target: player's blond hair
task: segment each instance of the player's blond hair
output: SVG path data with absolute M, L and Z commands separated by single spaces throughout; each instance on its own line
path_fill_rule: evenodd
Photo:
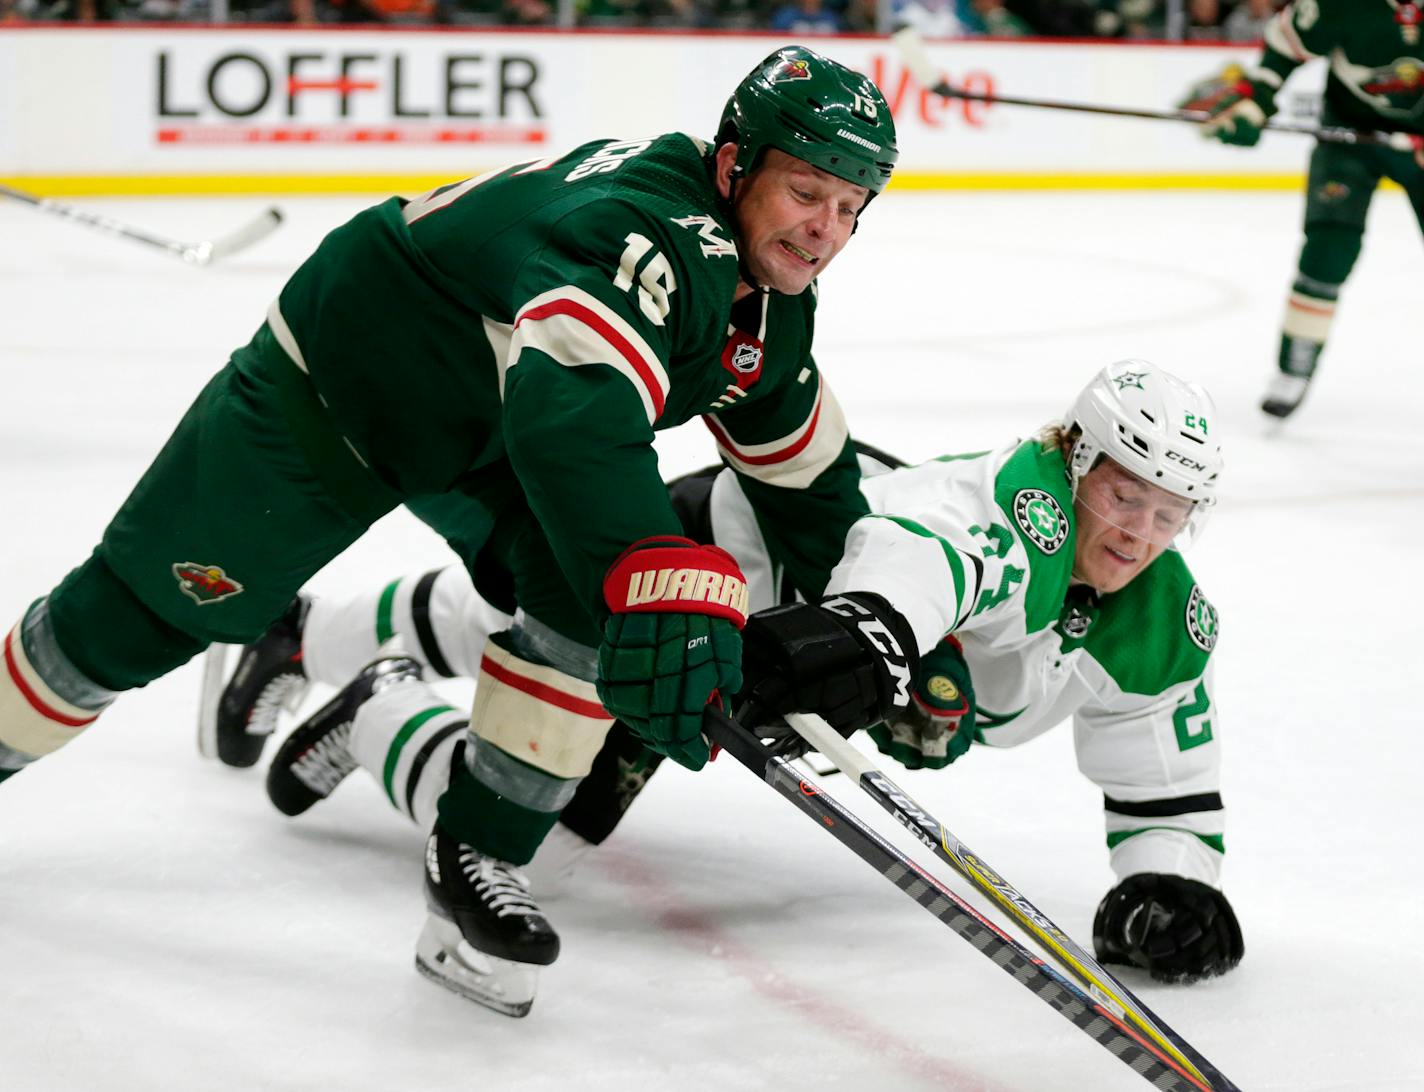
M 1075 426 L 1070 428 L 1058 421 L 1044 427 L 1039 433 L 1037 438 L 1044 452 L 1057 449 L 1067 463 L 1073 448 L 1081 435 L 1081 429 Z

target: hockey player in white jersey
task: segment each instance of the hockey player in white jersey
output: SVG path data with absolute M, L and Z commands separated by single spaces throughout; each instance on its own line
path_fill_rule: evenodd
M 910 621 L 923 654 L 909 714 L 869 730 L 878 748 L 911 768 L 946 766 L 977 744 L 1017 746 L 1072 718 L 1079 766 L 1104 792 L 1107 842 L 1117 882 L 1098 907 L 1093 938 L 1100 959 L 1140 966 L 1162 981 L 1186 981 L 1230 970 L 1244 954 L 1241 930 L 1219 883 L 1224 848 L 1218 716 L 1212 696 L 1210 662 L 1218 631 L 1216 612 L 1196 585 L 1179 551 L 1200 533 L 1215 500 L 1221 457 L 1213 406 L 1204 390 L 1137 359 L 1103 368 L 1063 417 L 1032 440 L 889 471 L 889 459 L 862 456 L 872 515 L 854 525 L 828 590 L 853 589 L 881 594 Z M 508 624 L 507 617 L 476 594 L 464 570 L 453 566 L 345 603 L 302 603 L 244 656 L 216 730 L 251 737 L 271 731 L 282 690 L 317 680 L 340 686 L 357 673 L 358 705 L 338 697 L 288 737 L 268 774 L 269 795 L 286 814 L 297 814 L 326 796 L 358 765 L 377 776 L 393 805 L 423 827 L 431 822 L 465 719 L 441 701 L 421 675 L 475 675 L 485 654 L 484 636 Z M 673 495 L 689 534 L 727 548 L 741 562 L 759 623 L 746 632 L 746 662 L 763 664 L 741 710 L 757 719 L 796 707 L 798 682 L 778 643 L 803 605 L 775 606 L 781 579 L 733 474 L 695 475 L 674 484 Z M 611 830 L 658 760 L 617 731 L 532 867 L 554 873 Z M 383 644 L 394 635 L 405 654 L 380 659 Z

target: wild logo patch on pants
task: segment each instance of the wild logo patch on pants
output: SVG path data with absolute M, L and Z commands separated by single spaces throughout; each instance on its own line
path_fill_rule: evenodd
M 1317 199 L 1325 203 L 1334 203 L 1342 201 L 1350 196 L 1351 190 L 1347 183 L 1331 180 L 1326 182 L 1319 187 L 1316 192 Z
M 172 571 L 181 591 L 200 606 L 212 604 L 239 594 L 244 590 L 243 585 L 227 575 L 222 567 L 189 562 L 172 564 Z

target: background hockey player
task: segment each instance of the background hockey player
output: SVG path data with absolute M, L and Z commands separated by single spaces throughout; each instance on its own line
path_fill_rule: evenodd
M 732 93 L 714 145 L 683 134 L 589 143 L 571 152 L 373 207 L 331 233 L 286 284 L 256 335 L 206 387 L 84 564 L 27 611 L 5 640 L 6 672 L 0 673 L 0 777 L 67 743 L 123 690 L 148 683 L 216 641 L 253 641 L 281 614 L 304 581 L 401 501 L 450 539 L 475 576 L 498 570 L 509 582 L 486 593 L 521 606 L 512 626 L 491 638 L 467 747 L 444 795 L 426 856 L 430 918 L 417 955 L 422 970 L 456 989 L 479 989 L 458 953 L 471 947 L 516 965 L 492 1002 L 518 1012 L 528 1005 L 533 967 L 554 960 L 559 940 L 508 863 L 527 860 L 588 767 L 616 714 L 653 747 L 695 770 L 709 755 L 699 730 L 705 705 L 739 689 L 745 582 L 728 554 L 683 538 L 657 469 L 653 433 L 704 414 L 802 593 L 820 595 L 847 529 L 866 509 L 842 414 L 810 357 L 815 279 L 847 244 L 865 204 L 886 185 L 896 157 L 893 122 L 882 95 L 864 76 L 797 46 L 770 55 Z M 818 621 L 849 641 L 861 630 L 828 609 Z
M 1278 109 L 1277 98 L 1287 77 L 1303 63 L 1329 55 L 1329 69 L 1321 125 L 1405 133 L 1417 137 L 1424 133 L 1424 51 L 1419 40 L 1424 14 L 1414 0 L 1296 0 L 1267 24 L 1264 48 L 1256 68 L 1200 89 L 1188 106 L 1212 111 L 1204 129 L 1225 143 L 1252 146 L 1259 141 L 1264 123 Z M 1284 419 L 1300 405 L 1316 370 L 1333 321 L 1339 295 L 1359 255 L 1369 206 L 1382 177 L 1401 184 L 1424 227 L 1424 156 L 1417 141 L 1415 153 L 1378 146 L 1318 142 L 1310 158 L 1304 222 L 1305 239 L 1284 320 L 1277 367 L 1260 407 L 1265 413 Z
M 1218 883 L 1224 850 L 1218 717 L 1209 668 L 1218 619 L 1175 548 L 1198 535 L 1215 498 L 1221 458 L 1213 407 L 1205 392 L 1139 360 L 1108 367 L 1078 396 L 1065 419 L 1034 440 L 887 472 L 894 459 L 863 450 L 872 516 L 857 524 L 830 586 L 877 590 L 912 621 L 924 655 L 911 709 L 870 730 L 878 747 L 911 768 L 946 766 L 978 742 L 998 747 L 1019 745 L 1072 717 L 1080 769 L 1103 789 L 1110 860 L 1119 881 L 1101 902 L 1093 930 L 1101 959 L 1134 964 L 1169 982 L 1229 971 L 1244 952 L 1240 927 Z M 476 594 L 462 570 L 453 566 L 344 602 L 319 600 L 261 642 L 262 679 L 229 687 L 228 733 L 270 730 L 274 708 L 257 709 L 261 693 L 317 680 L 341 687 L 396 633 L 406 654 L 372 668 L 400 678 L 357 709 L 339 697 L 300 726 L 281 747 L 267 777 L 270 798 L 286 814 L 299 814 L 324 797 L 358 764 L 375 774 L 395 807 L 422 825 L 430 823 L 463 722 L 419 677 L 475 674 L 486 635 L 505 624 L 500 613 Z M 626 734 L 614 734 L 535 863 L 540 879 L 558 873 L 612 830 L 659 760 Z M 689 535 L 727 547 L 749 577 L 753 608 L 770 606 L 781 593 L 781 572 L 733 472 L 680 478 L 669 490 Z M 747 628 L 746 666 L 756 701 L 785 710 L 797 703 L 783 692 L 803 604 L 755 612 Z

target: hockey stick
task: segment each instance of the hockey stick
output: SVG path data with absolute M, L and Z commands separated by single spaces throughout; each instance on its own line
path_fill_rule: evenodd
M 1008 934 L 847 809 L 741 725 L 715 709 L 708 709 L 703 722 L 705 734 L 849 849 L 957 933 L 1162 1092 L 1219 1092 L 1236 1087 L 1228 1082 L 1212 1085 L 1128 1024 L 1113 1006 L 1089 993 Z
M 956 89 L 940 76 L 930 59 L 918 31 L 905 26 L 891 35 L 905 65 L 921 86 L 944 98 L 984 103 L 1023 106 L 1108 116 L 1184 122 L 1199 124 L 1209 120 L 1211 114 L 1202 110 L 1179 110 L 1167 111 L 1138 108 L 1130 108 L 985 94 Z M 1267 130 L 1307 135 L 1324 142 L 1357 145 L 1384 145 L 1400 151 L 1412 151 L 1414 147 L 1407 134 L 1357 130 L 1343 127 L 1319 127 L 1273 119 L 1262 127 Z
M 216 720 L 222 692 L 226 684 L 229 653 L 235 646 L 222 643 L 214 643 L 209 646 L 204 655 L 200 696 L 198 743 L 199 752 L 205 758 L 218 759 Z
M 102 215 L 85 211 L 69 205 L 0 184 L 0 196 L 7 197 L 95 229 L 136 241 L 169 253 L 190 264 L 204 266 L 246 248 L 272 232 L 279 226 L 283 218 L 281 211 L 275 207 L 268 208 L 252 221 L 224 236 L 195 243 L 186 243 L 166 238 Z
M 799 735 L 858 783 L 874 801 L 1022 927 L 1097 998 L 1110 1005 L 1155 1044 L 1215 1090 L 1237 1089 L 1235 1085 L 1157 1016 L 1034 905 L 886 775 L 873 761 L 815 714 L 789 714 L 786 720 Z

